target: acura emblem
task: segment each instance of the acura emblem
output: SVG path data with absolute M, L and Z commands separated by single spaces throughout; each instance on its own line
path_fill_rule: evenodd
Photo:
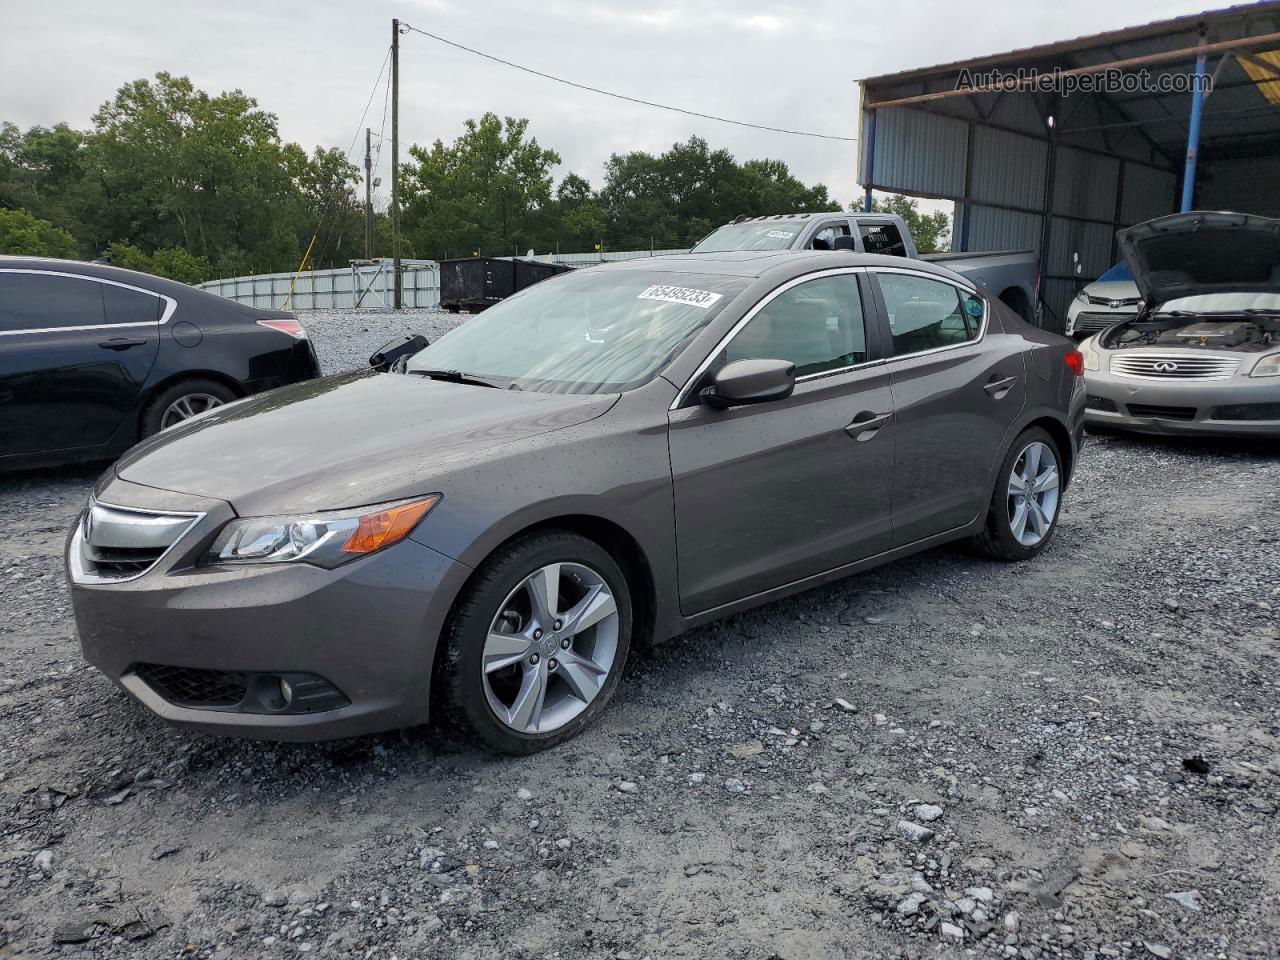
M 1163 373 L 1172 373 L 1178 370 L 1178 365 L 1176 362 L 1164 360 L 1166 361 L 1159 361 L 1153 364 L 1154 370 Z

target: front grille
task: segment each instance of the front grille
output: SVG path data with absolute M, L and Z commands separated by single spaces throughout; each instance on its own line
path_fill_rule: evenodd
M 117 582 L 133 579 L 146 573 L 202 518 L 204 514 L 158 512 L 99 503 L 91 498 L 74 538 L 72 572 L 74 579 L 85 582 Z
M 1082 312 L 1076 316 L 1073 325 L 1073 331 L 1077 333 L 1096 333 L 1115 323 L 1131 318 L 1137 314 L 1115 313 Z
M 134 669 L 138 676 L 166 700 L 180 706 L 204 708 L 224 708 L 238 706 L 245 698 L 248 691 L 248 675 L 244 673 L 148 664 L 140 664 Z
M 1113 375 L 1138 379 L 1161 380 L 1213 380 L 1228 379 L 1234 375 L 1240 363 L 1239 358 L 1210 355 L 1141 353 L 1112 356 L 1109 369 Z
M 1091 395 L 1087 395 L 1085 408 L 1103 412 L 1119 412 L 1116 404 L 1112 399 Z
M 1213 412 L 1212 418 L 1217 420 L 1240 421 L 1257 421 L 1280 420 L 1280 403 L 1263 403 L 1259 404 L 1240 404 L 1217 407 Z
M 1195 419 L 1196 413 L 1196 408 L 1192 407 L 1166 406 L 1129 403 L 1127 407 L 1130 415 L 1137 418 L 1143 418 L 1182 421 L 1191 421 Z
M 1090 304 L 1115 308 L 1130 307 L 1135 307 L 1142 303 L 1141 297 L 1127 298 L 1115 298 L 1099 297 L 1086 294 L 1086 299 Z

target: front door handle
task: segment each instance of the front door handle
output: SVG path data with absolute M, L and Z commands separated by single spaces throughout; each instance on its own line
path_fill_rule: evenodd
M 857 415 L 851 423 L 845 427 L 846 433 L 857 441 L 864 442 L 873 438 L 885 426 L 892 420 L 892 413 L 876 414 L 870 411 L 863 411 Z
M 1010 391 L 1017 381 L 1017 377 L 1009 376 L 1011 377 L 993 379 L 984 386 L 984 390 L 995 399 L 1003 399 Z
M 144 339 L 133 339 L 118 337 L 99 343 L 100 348 L 116 351 L 122 351 L 137 346 L 144 346 L 149 342 Z

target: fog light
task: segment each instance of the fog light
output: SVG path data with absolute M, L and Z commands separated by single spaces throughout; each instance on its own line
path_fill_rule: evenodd
M 284 702 L 286 708 L 292 704 L 294 694 L 293 689 L 289 683 L 285 679 L 281 678 L 279 682 L 279 689 L 280 695 Z

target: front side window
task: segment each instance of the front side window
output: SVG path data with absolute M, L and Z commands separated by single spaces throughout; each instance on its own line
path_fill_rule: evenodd
M 815 234 L 810 244 L 810 249 L 821 250 L 834 250 L 836 238 L 843 236 L 851 236 L 851 232 L 847 222 L 833 222 L 822 225 Z
M 771 300 L 736 334 L 725 349 L 725 362 L 746 359 L 780 359 L 795 363 L 798 376 L 836 370 L 867 361 L 867 352 L 864 319 L 856 274 L 838 274 L 809 280 L 786 289 Z
M 91 280 L 34 273 L 0 273 L 0 330 L 13 331 L 102 325 L 104 321 L 103 285 Z
M 483 311 L 412 357 L 406 371 L 448 370 L 528 390 L 562 393 L 608 393 L 633 389 L 652 379 L 681 348 L 748 285 L 747 277 L 607 268 L 587 268 L 541 282 Z
M 981 298 L 963 291 L 948 282 L 910 274 L 878 273 L 877 278 L 887 311 L 894 355 L 899 356 L 967 342 L 979 337 L 984 307 Z

